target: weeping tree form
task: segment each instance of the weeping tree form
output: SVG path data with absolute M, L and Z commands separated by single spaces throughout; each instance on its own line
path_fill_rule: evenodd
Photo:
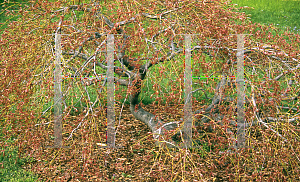
M 184 55 L 184 39 L 177 34 L 197 34 L 191 52 L 195 65 L 199 62 L 200 67 L 195 66 L 192 72 L 202 70 L 212 70 L 217 59 L 223 61 L 212 75 L 218 74 L 223 76 L 212 90 L 214 95 L 210 104 L 201 110 L 192 111 L 196 118 L 195 126 L 214 121 L 222 120 L 222 126 L 226 123 L 236 124 L 233 118 L 236 99 L 232 96 L 225 96 L 225 90 L 231 88 L 232 81 L 226 77 L 235 74 L 237 45 L 235 37 L 229 34 L 253 34 L 245 37 L 245 65 L 246 91 L 250 90 L 246 97 L 245 106 L 247 126 L 258 123 L 267 128 L 286 141 L 283 135 L 273 129 L 269 123 L 274 121 L 279 122 L 283 121 L 296 122 L 299 114 L 290 115 L 284 114 L 283 109 L 299 111 L 299 107 L 282 105 L 284 101 L 296 101 L 300 93 L 298 86 L 299 82 L 299 51 L 296 47 L 299 43 L 299 35 L 291 35 L 286 33 L 285 37 L 271 34 L 268 28 L 250 22 L 245 15 L 230 11 L 234 9 L 225 2 L 215 1 L 157 1 L 151 2 L 139 1 L 118 1 L 118 5 L 113 2 L 94 3 L 79 5 L 70 5 L 62 3 L 53 3 L 51 7 L 44 6 L 39 8 L 39 3 L 34 4 L 32 11 L 37 12 L 35 16 L 31 18 L 31 22 L 39 21 L 40 15 L 56 21 L 49 21 L 47 27 L 38 26 L 29 30 L 28 35 L 43 35 L 49 38 L 46 43 L 53 52 L 54 36 L 46 35 L 55 33 L 59 26 L 61 34 L 71 34 L 72 36 L 62 35 L 62 54 L 66 64 L 75 74 L 69 75 L 75 77 L 83 74 L 92 75 L 96 73 L 95 68 L 100 67 L 104 70 L 109 69 L 105 58 L 107 34 L 115 34 L 116 51 L 114 53 L 114 73 L 119 76 L 114 78 L 115 83 L 127 87 L 128 99 L 130 106 L 130 110 L 133 116 L 144 123 L 154 133 L 153 138 L 165 141 L 169 147 L 174 146 L 174 139 L 164 138 L 164 130 L 170 131 L 175 129 L 178 135 L 180 121 L 170 122 L 164 122 L 153 114 L 145 110 L 141 105 L 140 93 L 143 83 L 149 75 L 149 71 L 156 66 L 170 62 L 176 64 L 180 64 L 180 56 Z M 53 68 L 49 61 L 49 65 L 40 67 L 40 74 L 33 77 L 38 78 Z M 168 98 L 174 100 L 180 100 L 180 95 L 170 92 Z M 108 10 L 112 10 L 119 6 L 116 13 L 105 13 L 103 7 Z M 79 22 L 78 12 L 83 12 L 84 22 Z M 279 81 L 286 78 L 285 88 L 281 88 Z M 202 62 L 208 55 L 211 59 L 211 63 Z M 178 86 L 183 85 L 179 78 L 173 84 Z M 191 93 L 203 92 L 203 89 L 196 89 Z M 90 112 L 92 108 L 87 108 L 86 113 Z M 162 74 L 165 67 L 160 67 Z M 90 86 L 96 82 L 89 81 Z M 179 73 L 181 78 L 183 78 L 183 73 Z M 285 38 L 289 38 L 289 45 Z M 88 102 L 92 102 L 88 96 Z M 107 84 L 105 79 L 103 85 Z M 204 91 L 205 95 L 209 91 Z M 40 83 L 39 79 L 36 83 Z M 157 84 L 153 89 L 157 88 Z

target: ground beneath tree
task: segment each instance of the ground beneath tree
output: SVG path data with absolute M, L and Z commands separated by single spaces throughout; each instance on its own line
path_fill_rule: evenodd
M 212 181 L 235 181 L 236 173 L 236 162 L 240 165 L 239 173 L 246 179 L 254 179 L 254 177 L 262 175 L 262 179 L 268 179 L 267 173 L 257 171 L 253 168 L 249 167 L 242 168 L 245 159 L 228 154 L 218 155 L 214 153 L 205 153 L 205 155 L 190 151 L 175 151 L 165 149 L 161 149 L 155 146 L 153 136 L 145 124 L 134 118 L 129 109 L 129 105 L 125 105 L 122 112 L 122 116 L 119 124 L 119 116 L 121 109 L 121 105 L 117 104 L 115 111 L 116 117 L 116 121 L 115 125 L 117 130 L 116 139 L 116 145 L 124 148 L 112 149 L 100 148 L 100 144 L 106 143 L 105 132 L 105 118 L 104 120 L 97 116 L 94 122 L 91 117 L 86 119 L 85 123 L 74 133 L 72 139 L 66 141 L 72 130 L 77 127 L 80 122 L 75 120 L 71 117 L 66 119 L 63 130 L 65 132 L 63 136 L 64 145 L 72 147 L 68 149 L 53 149 L 45 148 L 45 146 L 52 146 L 53 142 L 48 135 L 54 134 L 48 131 L 53 127 L 53 123 L 48 126 L 36 127 L 31 130 L 33 136 L 39 138 L 32 141 L 27 146 L 20 149 L 24 156 L 31 156 L 35 159 L 27 163 L 22 168 L 30 170 L 39 175 L 40 179 L 52 181 L 177 181 L 203 181 L 207 180 Z M 178 122 L 183 116 L 183 105 L 171 106 L 163 105 L 148 105 L 142 107 L 147 111 L 161 117 L 166 121 L 173 119 Z M 198 103 L 193 103 L 193 110 L 201 109 L 203 107 Z M 41 145 L 37 150 L 34 145 Z M 285 180 L 285 176 L 278 176 Z

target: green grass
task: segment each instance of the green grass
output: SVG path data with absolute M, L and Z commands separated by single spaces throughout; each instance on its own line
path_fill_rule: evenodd
M 237 7 L 242 7 L 246 6 L 255 8 L 253 9 L 243 9 L 238 12 L 244 12 L 250 17 L 252 22 L 259 23 L 266 25 L 272 24 L 279 28 L 283 30 L 289 29 L 291 31 L 295 33 L 300 33 L 300 1 L 298 0 L 232 0 L 232 4 L 237 4 Z M 278 33 L 281 35 L 282 31 Z
M 9 181 L 10 182 L 33 182 L 38 181 L 38 177 L 32 173 L 23 169 L 22 166 L 25 165 L 33 160 L 32 158 L 19 158 L 18 153 L 18 148 L 13 145 L 14 141 L 17 138 L 13 136 L 9 139 L 5 141 L 3 133 L 1 131 L 0 136 L 0 142 L 4 144 L 1 148 L 0 159 L 0 181 L 3 182 Z
M 21 7 L 24 7 L 25 3 L 29 1 L 19 0 L 9 1 L 9 4 L 7 1 L 5 4 L 7 5 L 6 7 L 2 7 L 4 4 L 4 2 L 3 0 L 0 0 L 0 31 L 0 35 L 4 32 L 2 31 L 8 27 L 7 25 L 12 21 L 16 21 L 21 17 L 13 16 L 7 16 L 5 15 L 6 9 L 9 10 L 18 10 L 20 6 Z

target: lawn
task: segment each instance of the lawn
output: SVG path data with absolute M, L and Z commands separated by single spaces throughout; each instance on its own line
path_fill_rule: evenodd
M 291 31 L 295 33 L 300 33 L 300 1 L 296 0 L 232 0 L 232 4 L 237 4 L 237 7 L 252 7 L 255 9 L 242 9 L 238 12 L 244 12 L 250 17 L 253 22 L 262 24 L 267 25 L 273 24 L 274 26 L 278 27 L 283 30 L 287 30 L 287 27 Z M 281 34 L 282 32 L 278 33 Z

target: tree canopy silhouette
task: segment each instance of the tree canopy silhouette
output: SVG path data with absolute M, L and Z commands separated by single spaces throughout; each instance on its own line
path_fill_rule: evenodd
M 271 123 L 288 123 L 293 129 L 299 121 L 299 71 L 300 67 L 299 56 L 299 35 L 287 32 L 278 36 L 278 29 L 271 26 L 267 27 L 254 23 L 247 19 L 246 15 L 232 11 L 235 8 L 224 1 L 196 1 L 184 0 L 154 1 L 130 0 L 116 2 L 110 1 L 105 1 L 76 5 L 61 1 L 53 2 L 43 1 L 36 1 L 30 6 L 13 13 L 22 14 L 21 21 L 11 23 L 8 28 L 3 34 L 1 40 L 2 53 L 1 58 L 1 99 L 0 103 L 3 107 L 2 117 L 9 113 L 9 106 L 18 103 L 19 113 L 14 113 L 10 116 L 10 120 L 26 121 L 29 126 L 36 125 L 41 116 L 45 117 L 51 105 L 46 110 L 39 101 L 50 102 L 54 95 L 52 87 L 53 81 L 55 32 L 62 34 L 62 59 L 63 75 L 71 77 L 92 76 L 98 77 L 100 72 L 105 73 L 108 68 L 106 49 L 107 45 L 107 35 L 114 34 L 115 45 L 113 70 L 115 75 L 116 90 L 126 88 L 126 92 L 115 96 L 129 101 L 131 114 L 136 118 L 141 121 L 152 131 L 154 139 L 163 140 L 169 147 L 176 146 L 174 136 L 178 132 L 183 121 L 166 121 L 142 107 L 141 95 L 146 80 L 152 81 L 155 100 L 161 104 L 165 98 L 166 103 L 180 104 L 182 100 L 180 88 L 184 86 L 184 64 L 185 46 L 184 34 L 198 35 L 193 37 L 191 52 L 193 61 L 193 75 L 222 76 L 209 89 L 205 90 L 203 84 L 199 82 L 203 87 L 193 90 L 191 95 L 198 92 L 204 93 L 211 103 L 207 105 L 200 101 L 193 101 L 193 105 L 201 106 L 201 109 L 193 111 L 195 130 L 200 133 L 208 126 L 203 123 L 209 123 L 211 130 L 219 126 L 221 130 L 234 132 L 235 120 L 236 97 L 228 93 L 235 90 L 234 82 L 227 77 L 236 74 L 237 34 L 252 34 L 245 37 L 244 45 L 245 90 L 245 119 L 249 129 L 256 123 L 268 129 L 277 137 L 284 142 L 288 143 L 292 140 L 299 144 L 299 139 L 290 132 L 285 133 L 275 129 Z M 108 81 L 95 82 L 95 78 L 86 80 L 82 79 L 80 88 L 87 96 L 83 99 L 86 105 L 78 117 L 78 120 L 99 116 L 99 107 L 105 105 L 103 88 Z M 163 97 L 157 95 L 162 92 L 157 79 L 148 79 L 151 71 L 158 75 L 156 78 L 164 78 L 175 64 L 177 78 L 169 79 L 170 89 Z M 72 97 L 69 91 L 75 79 L 64 85 L 63 97 Z M 70 115 L 70 110 L 75 107 L 73 102 L 71 106 L 64 102 L 64 110 L 66 117 Z M 91 87 L 98 89 L 96 98 L 88 91 Z M 72 129 L 69 138 L 83 125 L 81 124 Z M 172 133 L 169 137 L 168 131 Z

